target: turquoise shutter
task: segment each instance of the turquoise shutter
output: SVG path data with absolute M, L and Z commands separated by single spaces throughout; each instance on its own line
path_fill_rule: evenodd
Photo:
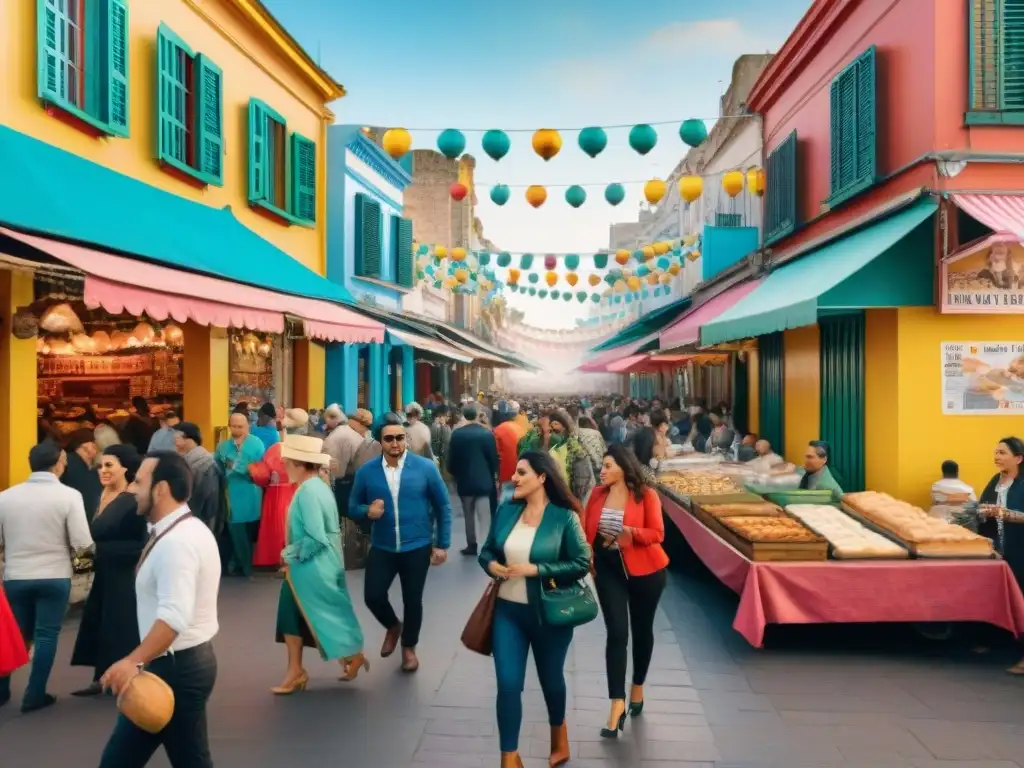
M 830 112 L 831 166 L 831 199 L 839 197 L 855 180 L 857 157 L 856 153 L 857 89 L 856 67 L 852 66 L 843 71 L 831 84 Z
M 1003 0 L 1002 29 L 1002 57 L 1000 71 L 1001 109 L 1017 111 L 1024 110 L 1024 0 Z
M 129 26 L 128 9 L 124 0 L 105 0 L 106 6 L 107 37 L 106 41 L 107 63 L 107 75 L 105 99 L 106 122 L 110 132 L 114 135 L 125 137 L 129 136 Z
M 845 492 L 859 491 L 865 488 L 864 412 L 865 322 L 863 313 L 848 315 L 824 317 L 819 321 L 821 333 L 820 350 L 820 437 L 831 445 L 832 452 L 830 463 L 838 474 L 838 479 Z
M 856 69 L 857 101 L 856 128 L 856 154 L 855 183 L 874 183 L 877 175 L 876 160 L 877 156 L 876 149 L 876 48 L 872 46 L 858 58 Z
M 187 144 L 185 68 L 184 56 L 192 54 L 184 46 L 184 42 L 162 23 L 157 32 L 157 84 L 158 88 L 157 109 L 157 156 L 159 160 L 170 160 L 185 165 L 188 159 Z
M 759 338 L 759 396 L 760 418 L 759 431 L 761 436 L 769 441 L 779 455 L 785 455 L 784 438 L 784 341 L 782 333 L 773 333 Z
M 207 57 L 200 53 L 194 60 L 195 108 L 195 123 L 196 163 L 197 169 L 212 184 L 223 185 L 223 110 L 222 71 Z
M 413 222 L 409 219 L 396 216 L 397 230 L 397 283 L 402 286 L 411 288 L 414 284 L 414 256 L 412 248 L 413 238 Z
M 266 201 L 268 191 L 266 174 L 267 170 L 268 151 L 267 140 L 267 114 L 264 105 L 257 100 L 251 98 L 249 106 L 248 135 L 249 157 L 249 166 L 248 197 L 250 202 Z
M 355 197 L 355 274 L 362 277 L 380 278 L 381 272 L 381 208 L 379 203 L 363 193 L 357 193 Z
M 766 212 L 764 228 L 764 242 L 768 245 L 792 233 L 796 229 L 798 212 L 797 179 L 797 157 L 798 145 L 797 134 L 794 130 L 769 156 L 766 165 L 767 188 L 766 193 Z
M 742 218 L 741 214 L 734 214 L 716 213 L 715 220 L 715 226 L 718 227 L 730 228 L 742 226 Z
M 291 213 L 298 218 L 310 222 L 314 222 L 316 218 L 316 143 L 294 132 L 291 136 L 292 176 L 291 184 L 292 198 L 292 208 Z
M 68 67 L 66 31 L 67 23 L 63 2 L 58 6 L 58 0 L 38 0 L 37 21 L 37 46 L 38 64 L 37 83 L 38 95 L 41 100 L 52 103 L 60 103 L 66 100 L 67 87 L 66 76 Z

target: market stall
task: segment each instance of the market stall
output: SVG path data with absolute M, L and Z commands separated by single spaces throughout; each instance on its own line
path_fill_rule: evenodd
M 290 373 L 293 354 L 293 342 L 279 334 L 257 334 L 251 331 L 237 330 L 231 332 L 229 351 L 229 400 L 232 407 L 245 401 L 251 409 L 256 409 L 265 402 L 291 402 L 291 383 Z

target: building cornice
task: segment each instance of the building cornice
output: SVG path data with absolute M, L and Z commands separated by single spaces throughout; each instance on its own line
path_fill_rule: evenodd
M 356 131 L 346 147 L 360 160 L 365 163 L 376 173 L 389 184 L 403 192 L 412 181 L 411 175 L 388 155 L 387 153 L 359 131 Z

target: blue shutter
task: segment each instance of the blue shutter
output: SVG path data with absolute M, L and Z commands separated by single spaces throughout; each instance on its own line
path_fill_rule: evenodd
M 268 169 L 268 151 L 267 132 L 268 122 L 266 109 L 262 102 L 251 98 L 249 106 L 248 133 L 249 156 L 248 161 L 249 176 L 248 185 L 248 198 L 250 203 L 267 201 L 268 181 L 266 176 Z
M 381 272 L 381 208 L 379 203 L 363 193 L 357 193 L 355 197 L 355 275 L 363 277 L 380 278 Z
M 402 286 L 411 288 L 414 284 L 414 256 L 412 247 L 413 239 L 413 222 L 409 219 L 396 216 L 397 230 L 396 246 L 397 250 L 397 283 Z
M 188 96 L 186 81 L 186 57 L 192 56 L 183 41 L 162 23 L 157 32 L 157 85 L 158 89 L 157 108 L 157 159 L 187 166 L 188 156 L 187 146 L 188 134 L 186 123 L 186 100 Z
M 38 61 L 37 87 L 39 98 L 46 102 L 59 104 L 66 100 L 67 86 L 66 78 L 68 69 L 67 30 L 67 17 L 64 11 L 64 4 L 55 0 L 38 0 L 37 23 L 37 31 L 38 45 L 37 49 Z
M 291 204 L 292 208 L 291 212 L 295 217 L 313 223 L 316 219 L 316 143 L 294 132 L 291 137 L 291 164 L 292 176 L 291 185 L 292 199 Z
M 223 112 L 222 71 L 204 54 L 199 54 L 194 59 L 195 107 L 195 154 L 197 170 L 205 176 L 204 180 L 217 185 L 223 185 Z
M 766 211 L 764 227 L 764 243 L 768 245 L 791 234 L 796 230 L 798 218 L 797 158 L 798 144 L 797 133 L 794 131 L 771 152 L 766 163 Z
M 106 51 L 107 55 L 106 72 L 105 113 L 104 117 L 111 134 L 124 137 L 129 136 L 129 22 L 127 4 L 122 0 L 106 0 Z

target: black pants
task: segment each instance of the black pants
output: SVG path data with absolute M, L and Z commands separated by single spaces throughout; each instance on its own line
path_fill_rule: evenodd
M 428 545 L 419 549 L 396 553 L 371 547 L 367 559 L 364 586 L 364 599 L 366 605 L 380 624 L 389 629 L 397 625 L 399 620 L 389 600 L 388 592 L 396 577 L 400 579 L 404 616 L 401 643 L 403 648 L 415 648 L 418 643 L 423 617 L 422 601 L 425 582 L 430 565 L 432 547 Z
M 605 651 L 609 699 L 626 699 L 625 685 L 630 624 L 632 628 L 633 685 L 644 685 L 654 650 L 654 632 L 653 627 L 656 610 L 668 577 L 664 569 L 648 576 L 630 577 L 626 573 L 620 552 L 597 545 L 595 549 L 595 587 L 607 630 L 606 653 Z
M 204 643 L 193 648 L 161 657 L 147 665 L 147 670 L 163 679 L 172 688 L 175 699 L 174 713 L 168 725 L 158 734 L 150 734 L 140 729 L 123 716 L 119 715 L 113 732 L 103 752 L 99 768 L 141 768 L 148 763 L 158 748 L 163 745 L 172 768 L 210 768 L 214 765 L 208 742 L 206 706 L 215 684 L 217 673 L 217 662 L 211 643 Z

